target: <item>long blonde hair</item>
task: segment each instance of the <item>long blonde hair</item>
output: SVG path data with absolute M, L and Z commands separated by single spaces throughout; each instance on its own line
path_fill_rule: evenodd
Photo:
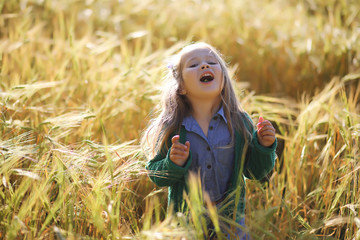
M 187 52 L 199 48 L 208 48 L 214 55 L 220 64 L 224 78 L 224 86 L 221 92 L 221 100 L 224 112 L 225 115 L 228 121 L 228 127 L 232 137 L 231 145 L 234 141 L 234 129 L 242 134 L 246 142 L 251 141 L 252 136 L 253 126 L 249 119 L 247 118 L 236 97 L 227 68 L 227 65 L 217 50 L 209 44 L 202 42 L 198 42 L 186 46 L 177 54 L 172 59 L 168 67 L 169 70 L 165 78 L 167 84 L 163 91 L 162 101 L 160 103 L 158 117 L 151 120 L 149 126 L 145 131 L 142 140 L 142 145 L 147 146 L 150 151 L 150 155 L 153 156 L 160 151 L 169 149 L 168 140 L 171 134 L 175 133 L 179 133 L 183 119 L 189 114 L 191 113 L 192 108 L 190 102 L 185 95 L 181 94 L 183 84 L 182 69 L 183 67 L 181 62 L 182 56 Z

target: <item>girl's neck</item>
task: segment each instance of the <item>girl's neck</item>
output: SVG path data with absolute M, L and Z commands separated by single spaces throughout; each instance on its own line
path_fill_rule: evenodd
M 192 114 L 195 119 L 198 123 L 202 129 L 205 135 L 207 136 L 207 130 L 210 123 L 211 119 L 213 116 L 219 109 L 221 105 L 221 99 L 220 97 L 212 101 L 206 100 L 202 100 L 198 99 L 195 101 L 190 101 L 192 106 Z

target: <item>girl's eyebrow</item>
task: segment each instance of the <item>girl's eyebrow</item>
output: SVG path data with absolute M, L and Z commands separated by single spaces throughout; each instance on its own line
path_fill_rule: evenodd
M 186 62 L 190 62 L 194 60 L 196 60 L 200 57 L 197 56 L 195 56 L 191 58 L 186 61 Z M 214 60 L 212 59 L 216 60 L 216 57 L 212 55 L 209 55 L 205 57 L 208 59 Z
M 196 60 L 200 57 L 196 56 L 194 57 L 193 57 L 187 60 L 186 62 L 190 62 L 191 61 Z

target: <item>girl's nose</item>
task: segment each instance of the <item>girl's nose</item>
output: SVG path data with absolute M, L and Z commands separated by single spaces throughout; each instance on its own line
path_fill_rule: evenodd
M 209 68 L 209 65 L 207 64 L 203 64 L 201 67 L 201 69 L 204 69 Z

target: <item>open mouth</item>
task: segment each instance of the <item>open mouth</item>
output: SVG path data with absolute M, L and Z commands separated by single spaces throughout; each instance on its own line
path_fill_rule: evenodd
M 201 82 L 209 82 L 215 79 L 214 78 L 214 77 L 212 73 L 207 72 L 203 74 L 200 79 Z

